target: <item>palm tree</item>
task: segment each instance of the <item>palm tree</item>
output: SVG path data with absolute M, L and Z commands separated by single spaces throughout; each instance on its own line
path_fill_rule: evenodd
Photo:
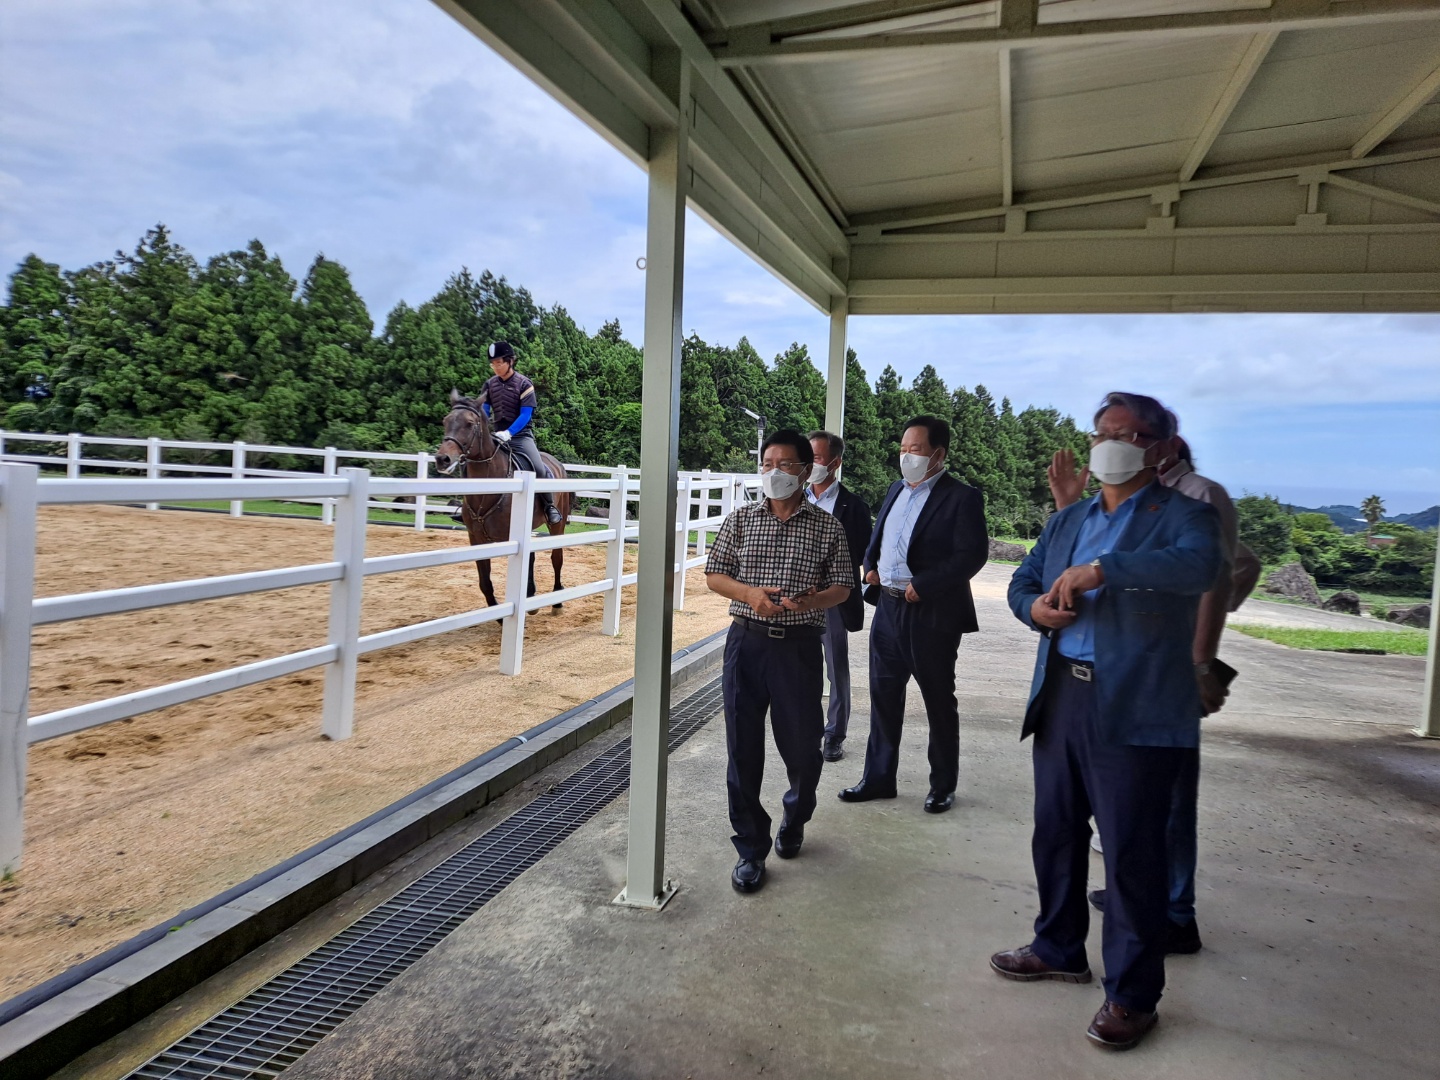
M 1385 506 L 1380 496 L 1372 494 L 1364 499 L 1361 505 L 1361 512 L 1368 525 L 1369 529 L 1373 530 L 1385 513 Z

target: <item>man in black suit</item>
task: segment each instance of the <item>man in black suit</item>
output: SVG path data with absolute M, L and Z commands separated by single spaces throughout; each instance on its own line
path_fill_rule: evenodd
M 908 423 L 901 439 L 900 465 L 903 479 L 892 485 L 879 512 L 865 558 L 866 599 L 877 604 L 870 641 L 871 728 L 862 780 L 838 794 L 846 802 L 896 797 L 898 758 L 907 683 L 913 675 L 920 689 L 929 722 L 930 790 L 923 807 L 927 813 L 943 813 L 953 806 L 959 766 L 958 709 L 955 694 L 955 670 L 961 635 L 978 629 L 969 581 L 988 560 L 988 539 L 982 494 L 944 471 L 951 436 L 948 422 L 932 416 L 918 416 Z
M 848 633 L 863 629 L 864 617 L 859 565 L 870 539 L 872 519 L 868 504 L 838 480 L 844 449 L 844 438 L 820 429 L 808 435 L 815 454 L 808 494 L 809 501 L 834 516 L 843 528 L 854 565 L 854 584 L 850 596 L 840 605 L 826 610 L 826 626 L 823 641 L 825 662 L 830 689 L 823 753 L 824 761 L 835 762 L 843 757 L 842 745 L 847 735 L 851 701 L 848 649 Z

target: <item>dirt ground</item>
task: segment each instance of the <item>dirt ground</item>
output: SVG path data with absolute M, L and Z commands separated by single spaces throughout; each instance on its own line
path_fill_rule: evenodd
M 633 672 L 634 588 L 625 590 L 619 639 L 598 634 L 603 599 L 597 595 L 528 616 L 522 675 L 511 679 L 497 673 L 501 626 L 491 623 L 361 657 L 355 736 L 337 744 L 320 736 L 322 668 L 41 743 L 29 749 L 23 869 L 0 887 L 0 999 L 7 998 L 285 859 L 519 732 L 624 681 Z M 32 662 L 31 715 L 322 644 L 326 636 L 329 586 L 315 586 L 36 628 Z M 332 530 L 317 523 L 111 507 L 54 507 L 41 509 L 36 595 L 48 596 L 330 560 Z M 368 578 L 362 634 L 469 610 L 482 603 L 472 562 Z M 726 625 L 726 601 L 707 591 L 698 568 L 687 577 L 686 611 L 675 613 L 675 647 L 683 647 Z M 369 555 L 393 554 L 464 544 L 464 533 L 372 526 L 366 541 Z M 567 549 L 564 582 L 572 586 L 603 577 L 604 548 Z M 539 557 L 536 575 L 543 593 L 552 579 L 548 556 Z M 494 563 L 497 593 L 503 597 L 504 560 Z

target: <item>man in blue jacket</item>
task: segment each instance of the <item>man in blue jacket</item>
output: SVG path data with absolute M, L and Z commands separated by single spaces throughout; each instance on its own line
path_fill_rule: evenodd
M 1017 618 L 1042 634 L 1021 738 L 1034 734 L 1035 820 L 1032 848 L 1040 901 L 1033 942 L 991 957 L 994 972 L 1015 980 L 1091 981 L 1085 946 L 1089 922 L 1086 891 L 1091 814 L 1103 837 L 1107 893 L 1103 932 L 1106 1001 L 1086 1031 L 1091 1041 L 1109 1049 L 1130 1049 L 1154 1026 L 1163 985 L 1168 923 L 1166 829 L 1172 789 L 1189 756 L 1197 752 L 1202 704 L 1191 652 L 1200 597 L 1213 586 L 1223 560 L 1217 512 L 1212 507 L 1156 482 L 1155 468 L 1175 434 L 1173 418 L 1153 397 L 1112 392 L 1096 415 L 1089 467 L 1102 492 L 1055 514 L 1011 581 L 1008 601 Z

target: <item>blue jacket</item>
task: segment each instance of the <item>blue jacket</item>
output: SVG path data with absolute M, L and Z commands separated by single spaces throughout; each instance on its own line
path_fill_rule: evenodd
M 1106 584 L 1095 600 L 1095 683 L 1099 701 L 1100 738 L 1108 745 L 1197 747 L 1202 708 L 1193 668 L 1192 647 L 1200 597 L 1213 585 L 1223 562 L 1218 516 L 1213 507 L 1153 482 L 1138 495 L 1134 515 L 1111 552 L 1099 558 Z M 1039 646 L 1021 739 L 1036 730 L 1047 661 L 1052 654 L 1052 632 L 1032 622 L 1031 606 L 1069 566 L 1080 528 L 1093 500 L 1084 500 L 1054 515 L 1029 555 L 1013 575 L 1007 599 L 1016 617 L 1044 635 Z
M 916 520 L 906 557 L 915 591 L 920 597 L 917 615 L 920 626 L 948 633 L 975 633 L 978 629 L 970 581 L 988 561 L 988 537 L 982 492 L 942 472 Z M 864 560 L 866 570 L 878 568 L 885 527 L 891 508 L 904 485 L 902 481 L 894 481 L 880 509 Z M 878 586 L 867 586 L 865 599 L 874 604 L 878 598 Z

